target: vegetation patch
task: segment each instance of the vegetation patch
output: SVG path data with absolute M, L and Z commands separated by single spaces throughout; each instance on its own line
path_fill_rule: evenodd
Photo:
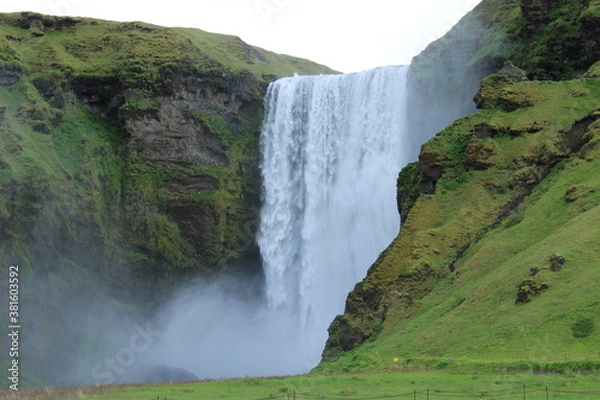
M 571 327 L 572 333 L 575 338 L 585 338 L 589 336 L 594 332 L 595 328 L 595 324 L 593 319 L 586 317 L 580 317 L 575 321 Z

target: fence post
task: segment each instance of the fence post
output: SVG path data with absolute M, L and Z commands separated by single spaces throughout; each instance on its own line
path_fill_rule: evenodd
M 546 400 L 549 400 L 549 392 L 548 387 L 547 385 L 545 389 L 546 395 Z
M 430 399 L 429 392 L 429 387 L 427 387 L 426 397 L 427 399 L 428 400 Z
M 417 392 L 415 388 L 414 390 L 414 400 L 418 399 L 417 398 Z
M 523 384 L 523 400 L 526 400 L 527 396 L 526 398 L 526 386 L 527 385 Z

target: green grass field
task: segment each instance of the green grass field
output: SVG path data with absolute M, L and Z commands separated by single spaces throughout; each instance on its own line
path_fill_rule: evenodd
M 0 399 L 21 400 L 59 399 L 66 400 L 82 399 L 147 400 L 194 400 L 229 399 L 233 400 L 278 399 L 371 399 L 375 398 L 406 399 L 478 398 L 483 399 L 592 399 L 600 397 L 600 376 L 571 374 L 553 375 L 515 374 L 440 371 L 416 372 L 389 371 L 391 372 L 322 375 L 314 374 L 293 377 L 267 378 L 248 377 L 243 379 L 212 381 L 182 384 L 140 385 L 21 391 L 18 396 L 13 392 L 0 392 Z

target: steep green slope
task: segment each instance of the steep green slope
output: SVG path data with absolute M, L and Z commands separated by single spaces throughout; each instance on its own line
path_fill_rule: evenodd
M 54 17 L 30 13 L 0 14 L 0 269 L 5 272 L 10 265 L 20 265 L 22 312 L 28 338 L 22 349 L 22 361 L 29 365 L 27 379 L 47 378 L 49 382 L 60 383 L 62 362 L 68 362 L 64 348 L 76 348 L 90 313 L 85 307 L 100 300 L 110 308 L 137 315 L 136 307 L 145 309 L 162 300 L 164 293 L 187 277 L 211 273 L 226 265 L 243 265 L 250 270 L 257 257 L 254 241 L 260 191 L 258 135 L 263 111 L 263 98 L 268 82 L 280 76 L 333 72 L 327 68 L 301 59 L 274 54 L 248 45 L 237 38 L 190 29 L 169 29 L 137 22 L 121 23 L 80 18 Z
M 323 370 L 335 369 L 396 368 L 398 363 L 431 366 L 496 363 L 507 364 L 521 360 L 541 363 L 540 368 L 564 368 L 547 363 L 565 363 L 567 368 L 597 368 L 600 355 L 594 349 L 600 348 L 600 337 L 593 327 L 600 325 L 599 284 L 595 277 L 599 271 L 600 209 L 600 79 L 590 78 L 558 82 L 512 80 L 505 75 L 494 75 L 485 79 L 477 98 L 484 110 L 461 119 L 445 129 L 423 146 L 418 162 L 405 167 L 399 178 L 399 209 L 403 217 L 403 226 L 398 237 L 373 265 L 364 281 L 358 284 L 347 300 L 345 313 L 333 322 L 324 356 Z M 509 65 L 503 72 L 516 71 Z

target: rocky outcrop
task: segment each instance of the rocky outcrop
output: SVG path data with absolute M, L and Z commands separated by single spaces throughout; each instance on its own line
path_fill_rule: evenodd
M 186 265 L 197 262 L 206 267 L 214 266 L 246 256 L 254 252 L 254 232 L 259 205 L 260 185 L 257 165 L 259 157 L 257 141 L 262 104 L 260 95 L 266 87 L 250 74 L 220 74 L 196 76 L 188 72 L 183 79 L 176 79 L 166 95 L 150 98 L 136 94 L 130 98 L 125 98 L 121 109 L 128 135 L 127 146 L 131 162 L 129 167 L 133 174 L 148 173 L 147 169 L 155 171 L 159 178 L 153 182 L 156 191 L 167 190 L 163 199 L 151 199 L 152 211 L 140 210 L 137 201 L 127 204 L 132 211 L 129 218 L 139 248 L 156 256 L 168 258 L 167 254 L 177 255 L 177 259 L 166 260 L 172 265 Z M 182 245 L 180 240 L 172 240 L 173 249 L 158 248 L 151 229 L 143 228 L 153 224 L 154 217 L 163 214 L 176 225 L 168 229 L 162 224 L 154 231 L 154 235 L 164 235 L 164 230 L 176 229 L 187 245 Z M 145 189 L 133 181 L 128 188 L 132 193 L 143 193 Z M 127 198 L 138 198 L 136 194 Z
M 520 82 L 528 80 L 527 75 L 524 70 L 521 69 L 514 65 L 511 61 L 507 60 L 502 68 L 498 71 L 498 75 L 506 77 L 509 81 L 513 83 Z
M 22 71 L 20 67 L 13 65 L 5 65 L 0 68 L 0 86 L 10 86 L 15 84 L 20 81 L 20 74 Z

